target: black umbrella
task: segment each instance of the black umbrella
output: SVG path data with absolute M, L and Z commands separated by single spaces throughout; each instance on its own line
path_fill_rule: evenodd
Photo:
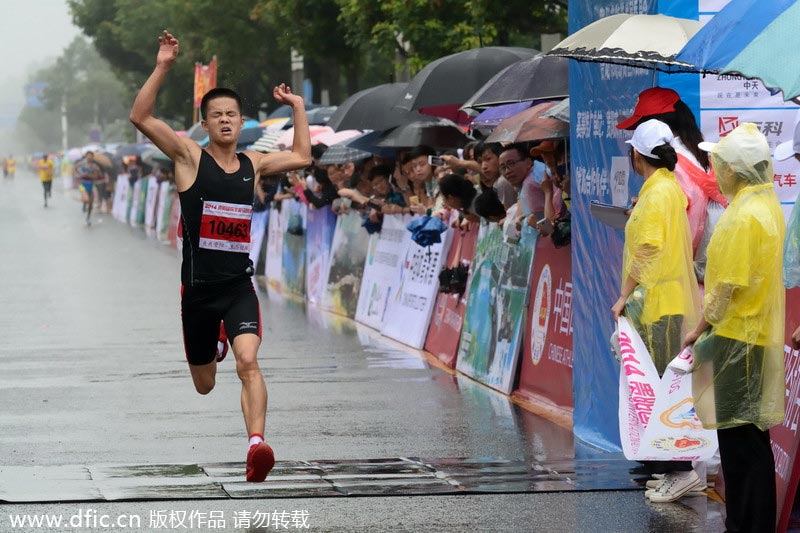
M 418 113 L 394 107 L 395 102 L 403 95 L 408 83 L 388 83 L 360 91 L 350 96 L 340 105 L 327 124 L 337 131 L 348 129 L 386 130 L 424 117 Z
M 496 75 L 475 93 L 464 103 L 463 108 L 481 108 L 524 101 L 563 98 L 568 96 L 568 62 L 566 58 L 540 55 L 529 59 L 521 60 L 510 65 Z
M 533 57 L 540 52 L 529 48 L 507 47 L 487 47 L 468 50 L 443 57 L 428 64 L 410 81 L 404 93 L 394 104 L 398 107 L 408 110 L 464 103 L 491 78 L 504 68 L 517 61 Z
M 470 139 L 451 121 L 444 119 L 440 119 L 436 122 L 418 121 L 402 125 L 386 133 L 382 140 L 377 143 L 378 147 L 411 148 L 420 145 L 426 145 L 436 148 L 446 149 L 464 146 Z

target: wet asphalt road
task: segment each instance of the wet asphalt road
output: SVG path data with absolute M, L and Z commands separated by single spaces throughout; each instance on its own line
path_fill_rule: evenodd
M 102 214 L 95 214 L 92 227 L 85 227 L 75 191 L 65 192 L 56 184 L 50 208 L 42 207 L 39 181 L 23 172 L 12 181 L 0 182 L 0 332 L 0 464 L 8 466 L 243 462 L 247 445 L 239 404 L 240 389 L 231 357 L 220 365 L 216 390 L 204 397 L 195 393 L 184 361 L 179 314 L 179 258 L 176 251 Z M 263 297 L 264 339 L 259 356 L 270 394 L 266 434 L 278 460 L 355 459 L 390 457 L 487 457 L 549 461 L 573 456 L 572 433 L 517 407 L 497 392 L 430 367 L 418 354 L 381 340 L 366 329 L 296 305 Z M 629 492 L 263 500 L 0 505 L 0 531 L 10 530 L 8 513 L 71 513 L 88 506 L 109 514 L 138 513 L 147 531 L 147 514 L 154 509 L 221 510 L 227 513 L 226 531 L 234 531 L 234 511 L 307 509 L 312 531 L 406 530 L 411 531 L 721 531 L 717 505 L 700 496 L 678 505 L 649 505 L 640 493 Z

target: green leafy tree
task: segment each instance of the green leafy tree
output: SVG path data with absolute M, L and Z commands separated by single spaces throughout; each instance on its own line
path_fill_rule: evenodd
M 30 81 L 47 83 L 42 96 L 44 108 L 25 108 L 18 120 L 38 137 L 39 141 L 49 149 L 60 147 L 61 134 L 59 126 L 62 104 L 66 107 L 69 129 L 69 142 L 72 146 L 88 143 L 87 132 L 95 128 L 104 132 L 109 124 L 127 116 L 128 91 L 111 70 L 109 65 L 84 37 L 76 37 L 54 64 L 38 71 L 31 76 Z
M 413 73 L 430 61 L 451 53 L 479 46 L 538 46 L 538 33 L 566 33 L 566 2 L 550 0 L 535 2 L 519 0 L 506 0 L 499 2 L 492 0 L 337 0 L 341 8 L 340 21 L 345 29 L 347 39 L 356 46 L 373 46 L 380 50 L 386 59 L 391 61 L 397 57 L 410 64 Z
M 279 44 L 280 33 L 265 26 L 253 13 L 256 0 L 228 0 L 224 2 L 213 0 L 68 0 L 74 21 L 89 36 L 93 38 L 98 50 L 110 63 L 134 94 L 154 69 L 157 46 L 156 38 L 165 27 L 175 34 L 181 44 L 181 52 L 159 96 L 157 113 L 166 119 L 178 121 L 187 127 L 192 125 L 194 62 L 208 63 L 216 54 L 218 62 L 218 85 L 232 87 L 242 96 L 245 114 L 256 116 L 261 104 L 271 104 L 273 86 L 289 77 L 289 55 Z

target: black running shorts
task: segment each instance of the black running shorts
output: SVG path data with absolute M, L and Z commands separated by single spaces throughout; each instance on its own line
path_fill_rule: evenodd
M 182 286 L 181 310 L 185 351 L 188 363 L 192 365 L 203 365 L 211 363 L 215 359 L 220 329 L 220 322 L 224 322 L 225 331 L 231 346 L 237 334 L 248 333 L 262 335 L 259 303 L 250 277 L 246 277 L 234 282 L 196 287 Z

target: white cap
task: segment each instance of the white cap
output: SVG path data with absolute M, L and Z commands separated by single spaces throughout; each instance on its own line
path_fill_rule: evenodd
M 794 129 L 793 139 L 782 143 L 777 146 L 774 151 L 774 158 L 779 161 L 783 161 L 792 157 L 796 154 L 800 154 L 800 119 Z
M 651 152 L 655 147 L 663 145 L 670 145 L 674 137 L 670 128 L 664 123 L 656 119 L 652 119 L 644 122 L 638 126 L 635 130 L 632 138 L 625 142 L 632 145 L 640 154 L 651 158 L 660 159 Z

